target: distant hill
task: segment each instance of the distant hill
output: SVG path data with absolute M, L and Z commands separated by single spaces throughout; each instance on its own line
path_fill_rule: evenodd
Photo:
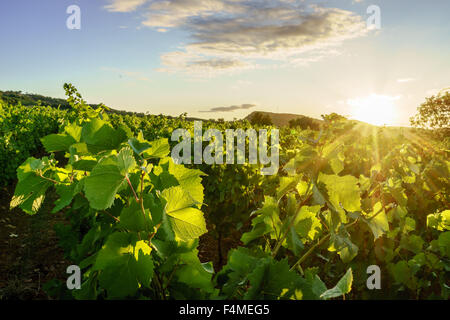
M 67 109 L 71 107 L 66 100 L 57 98 L 48 97 L 36 94 L 32 94 L 24 93 L 21 91 L 0 91 L 0 99 L 9 104 L 15 105 L 20 103 L 24 106 L 32 106 L 40 104 L 46 106 L 50 106 L 56 108 L 59 106 L 63 109 Z
M 49 97 L 37 94 L 24 93 L 21 91 L 0 91 L 0 99 L 9 104 L 14 105 L 21 104 L 24 106 L 34 106 L 38 105 L 45 106 L 49 106 L 55 108 L 59 108 L 62 110 L 70 109 L 71 107 L 65 99 Z M 114 113 L 124 115 L 126 114 L 131 115 L 144 116 L 144 113 L 139 113 L 127 111 L 112 109 L 110 108 L 110 113 Z M 88 104 L 95 109 L 99 107 L 99 104 Z
M 289 125 L 289 121 L 298 119 L 301 120 L 306 120 L 318 126 L 319 125 L 324 121 L 317 119 L 309 117 L 303 115 L 286 113 L 277 113 L 258 111 L 254 111 L 245 118 L 246 120 L 251 121 L 253 117 L 257 114 L 261 114 L 261 115 L 270 117 L 271 120 L 273 125 L 280 126 L 285 126 Z
M 54 108 L 58 108 L 62 110 L 70 109 L 71 107 L 65 99 L 49 97 L 37 94 L 24 93 L 21 91 L 0 91 L 0 100 L 2 100 L 6 103 L 13 105 L 21 104 L 24 106 L 34 106 L 38 105 L 45 106 L 49 106 Z M 132 115 L 141 117 L 145 116 L 145 113 L 134 112 L 130 111 L 120 110 L 110 108 L 109 113 L 113 113 L 123 115 Z M 197 121 L 195 120 L 205 121 L 204 119 L 189 117 L 184 118 L 188 121 Z M 99 104 L 88 104 L 94 109 L 99 107 Z M 176 117 L 164 115 L 164 117 L 171 119 Z

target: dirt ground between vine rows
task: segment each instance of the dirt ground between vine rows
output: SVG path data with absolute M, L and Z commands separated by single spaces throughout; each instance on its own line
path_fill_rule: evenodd
M 54 278 L 65 282 L 66 276 L 66 267 L 72 264 L 65 259 L 63 251 L 58 245 L 58 239 L 53 228 L 56 223 L 68 223 L 61 213 L 55 214 L 50 213 L 54 199 L 47 198 L 39 212 L 32 216 L 26 214 L 19 209 L 9 210 L 9 204 L 16 185 L 12 184 L 8 186 L 0 188 L 0 300 L 9 299 L 32 300 L 45 300 L 50 298 L 43 289 L 44 284 Z M 212 261 L 217 272 L 225 264 L 228 251 L 239 244 L 240 235 L 236 234 L 221 240 L 222 259 L 219 254 L 218 240 L 208 234 L 206 234 L 200 238 L 199 248 L 199 257 L 202 262 Z
M 9 203 L 13 193 L 14 185 L 1 188 L 0 197 L 0 299 L 19 299 L 23 300 L 36 299 L 45 299 L 49 298 L 42 288 L 44 283 L 54 278 L 59 279 L 64 279 L 66 267 L 71 264 L 63 258 L 63 250 L 57 246 L 58 240 L 53 229 L 53 224 L 65 221 L 60 214 L 50 214 L 50 201 L 45 201 L 43 208 L 37 215 L 29 216 L 19 209 L 9 210 Z

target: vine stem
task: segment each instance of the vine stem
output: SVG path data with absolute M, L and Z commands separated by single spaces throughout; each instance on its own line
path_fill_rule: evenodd
M 167 289 L 169 285 L 176 270 L 177 270 L 178 264 L 176 264 L 173 270 L 170 275 L 166 284 L 163 288 L 165 290 Z
M 154 228 L 154 232 L 149 235 L 149 241 L 151 244 L 151 241 L 158 231 L 162 224 L 162 222 L 160 223 Z
M 143 193 L 144 189 L 144 178 L 145 172 L 142 172 L 141 177 L 140 193 L 140 197 L 139 201 L 142 213 L 143 213 L 144 219 L 146 218 L 144 204 L 144 197 Z
M 134 195 L 136 201 L 139 203 L 140 201 L 132 185 L 130 180 L 129 179 L 128 175 L 126 175 L 126 179 Z
M 283 235 L 277 243 L 276 247 L 273 252 L 271 257 L 275 257 L 281 247 L 289 232 L 289 231 L 294 224 L 296 219 L 299 214 L 301 209 L 312 196 L 312 192 L 308 197 L 303 200 L 299 206 L 299 208 L 296 213 L 292 218 L 290 222 Z
M 49 181 L 55 184 L 62 184 L 62 183 L 57 181 L 50 178 L 44 177 L 42 173 L 40 171 L 39 176 L 43 179 Z
M 160 290 L 160 294 L 162 295 L 162 300 L 166 300 L 165 288 L 163 287 L 161 279 L 159 276 L 160 275 L 156 272 L 154 272 L 155 278 L 157 283 L 157 287 L 158 286 Z
M 290 270 L 292 271 L 297 266 L 304 262 L 312 253 L 316 248 L 320 246 L 331 236 L 331 232 L 325 236 L 317 243 L 308 250 L 296 263 L 292 266 Z M 358 219 L 356 219 L 356 220 L 352 222 L 345 226 L 346 229 L 354 225 L 358 222 Z
M 108 212 L 103 210 L 104 211 L 99 211 L 102 213 L 106 214 L 115 220 L 116 222 L 120 222 L 120 219 L 114 216 Z
M 330 237 L 331 233 L 330 233 L 325 236 L 317 243 L 308 250 L 291 268 L 290 271 L 294 270 L 298 265 L 301 265 L 306 258 L 310 256 L 315 249 L 316 248 L 319 246 L 320 246 Z

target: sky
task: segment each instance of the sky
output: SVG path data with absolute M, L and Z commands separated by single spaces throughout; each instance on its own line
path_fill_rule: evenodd
M 327 1 L 285 0 L 46 0 L 0 1 L 0 90 L 15 90 L 64 98 L 63 83 L 73 83 L 89 103 L 103 103 L 115 109 L 177 116 L 184 112 L 193 117 L 234 119 L 244 117 L 252 111 L 263 111 L 301 114 L 317 118 L 322 114 L 336 113 L 375 124 L 408 125 L 418 106 L 428 97 L 450 86 L 450 0 L 421 1 L 403 0 L 334 0 Z M 67 13 L 68 7 L 74 5 L 80 9 L 80 29 L 68 28 L 67 21 L 74 23 L 73 11 Z M 376 5 L 380 14 L 367 9 Z

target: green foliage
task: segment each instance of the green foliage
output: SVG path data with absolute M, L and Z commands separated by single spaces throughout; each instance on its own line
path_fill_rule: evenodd
M 353 279 L 352 269 L 348 269 L 346 273 L 339 281 L 336 285 L 336 286 L 328 290 L 321 294 L 321 298 L 327 299 L 339 297 L 349 293 L 351 290 Z
M 450 128 L 450 91 L 447 90 L 436 95 L 426 98 L 426 102 L 423 103 L 418 109 L 418 114 L 410 119 L 411 125 L 423 128 L 440 129 L 446 129 L 447 133 Z
M 70 116 L 68 113 L 47 107 L 26 107 L 19 105 L 11 105 L 0 102 L 0 164 L 0 178 L 1 184 L 6 184 L 12 181 L 16 175 L 16 170 L 22 162 L 32 155 L 37 155 L 42 149 L 40 138 L 49 134 L 58 132 L 59 128 Z
M 318 121 L 318 120 L 312 118 L 306 117 L 298 117 L 300 118 L 290 120 L 289 122 L 289 126 L 290 128 L 294 128 L 299 127 L 304 130 L 310 129 L 314 130 L 318 130 L 320 129 L 320 125 Z
M 348 271 L 336 287 L 320 294 L 323 299 L 346 295 L 371 297 L 365 285 L 365 268 L 373 264 L 379 266 L 388 273 L 383 283 L 385 297 L 395 298 L 397 290 L 404 292 L 403 296 L 409 298 L 448 297 L 448 287 L 446 283 L 448 268 L 448 211 L 449 193 L 449 157 L 434 144 L 423 145 L 413 140 L 405 143 L 401 135 L 394 137 L 380 129 L 364 134 L 358 126 L 336 115 L 324 116 L 327 122 L 319 135 L 296 139 L 297 130 L 290 129 L 282 139 L 282 156 L 283 167 L 276 179 L 278 186 L 266 189 L 264 202 L 260 209 L 255 211 L 251 229 L 242 236 L 242 242 L 252 250 L 260 250 L 276 260 L 287 257 L 292 270 L 296 270 L 306 276 L 305 268 L 320 267 L 319 273 L 326 284 L 332 282 L 338 274 L 342 274 L 351 267 L 354 272 Z
M 250 120 L 250 123 L 253 125 L 263 125 L 261 126 L 268 125 L 272 125 L 272 121 L 269 115 L 264 115 L 263 113 L 257 112 L 253 114 Z
M 76 299 L 294 299 L 379 298 L 380 294 L 366 288 L 366 266 L 379 265 L 383 272 L 382 294 L 384 298 L 449 298 L 448 277 L 450 251 L 449 210 L 450 194 L 448 153 L 431 140 L 424 144 L 421 137 L 384 128 L 367 130 L 337 114 L 326 115 L 320 132 L 296 127 L 281 129 L 280 171 L 277 175 L 264 177 L 259 174 L 260 165 L 176 165 L 169 156 L 175 141 L 169 141 L 172 131 L 178 128 L 193 130 L 193 123 L 184 117 L 138 116 L 110 114 L 104 107 L 94 109 L 86 104 L 73 86 L 65 85 L 72 111 L 63 112 L 41 107 L 34 109 L 2 105 L 2 128 L 18 127 L 3 138 L 2 160 L 17 172 L 17 185 L 10 207 L 19 207 L 30 215 L 38 212 L 47 193 L 57 192 L 53 213 L 65 213 L 71 225 L 57 225 L 56 230 L 67 258 L 80 266 L 83 272 L 82 289 L 71 292 Z M 213 266 L 209 261 L 200 261 L 198 254 L 199 237 L 207 233 L 220 239 L 237 231 L 242 232 L 241 245 L 229 251 L 226 265 Z M 203 122 L 204 130 L 213 127 L 223 130 L 250 127 L 248 122 Z M 35 145 L 42 146 L 51 155 L 31 158 L 29 137 L 33 137 Z M 23 146 L 20 163 L 13 164 L 10 152 L 18 150 L 18 144 Z M 54 125 L 38 130 L 41 120 Z M 29 117 L 30 122 L 16 112 L 15 107 Z M 24 143 L 8 145 L 13 137 Z M 54 284 L 48 289 L 55 291 Z
M 56 202 L 55 211 L 65 209 L 72 217 L 71 228 L 59 229 L 66 234 L 63 238 L 68 256 L 82 267 L 84 272 L 82 289 L 73 293 L 75 297 L 81 299 L 104 298 L 111 299 L 133 297 L 167 298 L 182 295 L 189 296 L 195 289 L 200 297 L 209 297 L 214 293 L 210 274 L 201 264 L 197 257 L 195 240 L 207 231 L 203 214 L 200 210 L 203 193 L 200 171 L 176 165 L 167 156 L 168 140 L 147 141 L 140 137 L 141 149 L 131 148 L 128 142 L 134 141 L 124 128 L 114 129 L 107 121 L 93 118 L 81 121 L 79 129 L 72 124 L 65 127 L 61 134 L 47 136 L 42 139 L 47 151 L 64 151 L 69 163 L 61 167 L 53 157 L 39 159 L 29 158 L 18 169 L 18 183 L 10 206 L 20 206 L 26 213 L 33 214 L 38 211 L 46 192 L 55 188 L 60 197 Z M 76 166 L 81 161 L 93 161 L 94 166 Z M 161 183 L 161 176 L 172 177 L 169 184 Z M 87 224 L 89 232 L 82 234 L 80 226 Z M 142 158 L 150 154 L 153 164 Z M 72 232 L 75 236 L 68 239 Z M 86 147 L 77 148 L 80 144 Z

